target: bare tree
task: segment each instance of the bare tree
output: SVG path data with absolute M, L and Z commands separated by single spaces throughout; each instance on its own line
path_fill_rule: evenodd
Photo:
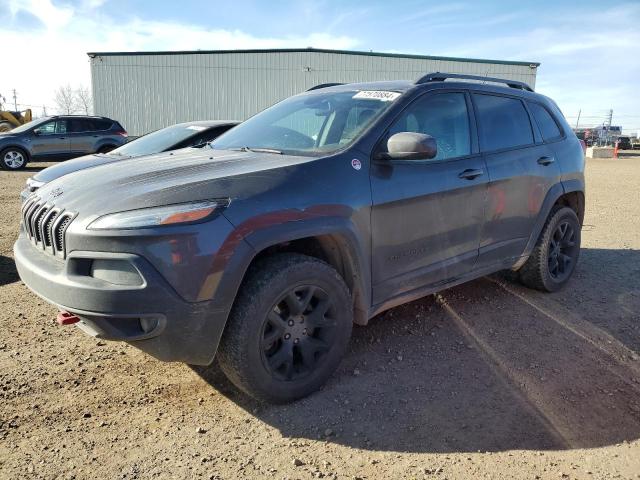
M 86 86 L 79 86 L 75 91 L 76 104 L 81 113 L 88 115 L 92 114 L 92 98 L 91 94 L 89 90 Z
M 65 114 L 69 115 L 77 112 L 79 108 L 75 93 L 71 86 L 68 84 L 58 88 L 55 93 L 55 102 L 59 113 Z

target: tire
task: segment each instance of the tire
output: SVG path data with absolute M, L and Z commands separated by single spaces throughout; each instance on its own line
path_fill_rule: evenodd
M 0 132 L 6 132 L 11 131 L 14 127 L 11 123 L 7 122 L 0 122 Z
M 26 165 L 28 161 L 28 157 L 27 153 L 23 150 L 19 148 L 15 147 L 9 147 L 0 151 L 0 167 L 4 170 L 18 170 L 23 169 Z
M 555 292 L 562 288 L 569 280 L 577 264 L 580 252 L 581 228 L 577 215 L 571 208 L 558 206 L 553 209 L 549 216 L 536 245 L 529 258 L 519 271 L 519 278 L 522 283 L 531 288 L 548 292 Z
M 99 148 L 97 153 L 105 154 L 115 149 L 117 147 L 113 145 L 106 145 Z
M 258 400 L 273 403 L 286 403 L 307 396 L 321 387 L 336 369 L 346 351 L 351 334 L 353 318 L 351 295 L 343 279 L 333 267 L 318 259 L 300 254 L 284 253 L 268 257 L 251 268 L 234 304 L 217 353 L 218 363 L 229 380 L 246 393 Z

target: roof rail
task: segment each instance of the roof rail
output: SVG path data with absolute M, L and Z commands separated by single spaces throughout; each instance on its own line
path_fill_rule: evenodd
M 326 88 L 334 86 L 344 85 L 344 83 L 322 83 L 324 84 L 319 84 L 312 87 L 306 90 L 306 91 L 310 91 L 319 89 Z
M 430 73 L 419 78 L 414 84 L 422 84 L 439 81 L 444 81 L 447 79 L 455 79 L 474 80 L 484 82 L 500 83 L 505 84 L 509 87 L 522 90 L 533 92 L 533 89 L 528 84 L 519 81 L 496 78 L 462 74 L 441 73 L 438 72 L 434 73 Z

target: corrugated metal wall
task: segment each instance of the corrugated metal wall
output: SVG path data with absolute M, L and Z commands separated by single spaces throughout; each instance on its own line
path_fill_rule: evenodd
M 179 122 L 208 119 L 232 119 L 243 120 L 280 100 L 321 83 L 406 79 L 411 81 L 428 72 L 462 73 L 500 77 L 523 81 L 534 87 L 536 70 L 527 64 L 476 62 L 472 61 L 431 59 L 308 51 L 290 52 L 257 52 L 160 54 L 97 54 L 91 58 L 92 87 L 95 113 L 119 120 L 131 135 L 138 135 Z

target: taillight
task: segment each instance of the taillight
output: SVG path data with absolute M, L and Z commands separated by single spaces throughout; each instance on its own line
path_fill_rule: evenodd
M 117 135 L 119 135 L 126 138 L 127 136 L 128 138 L 128 134 L 127 132 L 123 130 L 118 130 L 120 131 L 113 132 Z

